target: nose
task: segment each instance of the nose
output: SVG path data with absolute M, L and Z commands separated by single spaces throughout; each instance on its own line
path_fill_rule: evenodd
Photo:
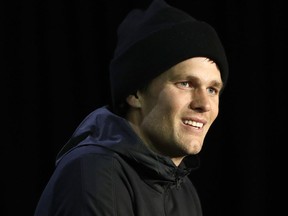
M 191 101 L 190 106 L 191 109 L 196 110 L 199 112 L 206 112 L 211 110 L 211 106 L 209 96 L 206 90 L 200 89 L 198 89 L 194 91 L 191 97 Z

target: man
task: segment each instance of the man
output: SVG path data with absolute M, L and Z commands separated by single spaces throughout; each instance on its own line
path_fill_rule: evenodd
M 40 199 L 34 216 L 93 216 L 161 216 L 198 216 L 202 215 L 200 200 L 194 187 L 188 176 L 193 168 L 191 161 L 201 149 L 206 135 L 211 125 L 218 116 L 219 98 L 228 78 L 228 65 L 224 50 L 214 29 L 206 23 L 195 19 L 186 13 L 171 6 L 162 0 L 154 0 L 146 11 L 132 10 L 118 28 L 118 42 L 113 59 L 110 64 L 110 69 L 112 104 L 97 109 L 85 118 L 70 139 L 57 156 L 56 168 Z

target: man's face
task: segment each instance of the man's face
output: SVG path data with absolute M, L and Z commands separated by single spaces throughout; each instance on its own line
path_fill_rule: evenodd
M 196 154 L 201 150 L 204 140 L 209 128 L 216 118 L 218 114 L 219 104 L 219 94 L 222 87 L 221 75 L 215 63 L 206 58 L 200 57 L 189 59 L 178 64 L 171 68 L 154 79 L 150 84 L 146 90 L 138 92 L 138 98 L 141 105 L 140 112 L 140 122 L 137 129 L 140 136 L 147 145 L 153 150 L 159 153 L 170 157 L 176 161 L 181 159 L 185 156 L 191 154 Z

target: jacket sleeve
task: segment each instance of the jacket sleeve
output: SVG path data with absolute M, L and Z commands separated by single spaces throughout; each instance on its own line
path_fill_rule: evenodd
M 121 177 L 121 167 L 115 158 L 110 155 L 105 155 L 93 153 L 89 153 L 76 158 L 63 161 L 57 166 L 55 171 L 45 189 L 42 195 L 37 212 L 34 216 L 97 216 L 134 216 L 131 196 L 131 192 L 127 186 L 123 177 Z

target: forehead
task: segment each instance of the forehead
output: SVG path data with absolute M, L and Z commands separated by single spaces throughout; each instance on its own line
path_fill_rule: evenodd
M 169 79 L 171 79 L 184 78 L 188 76 L 191 77 L 199 77 L 199 79 L 203 79 L 208 80 L 212 79 L 221 82 L 221 75 L 219 69 L 216 64 L 216 63 L 209 59 L 205 57 L 194 57 L 181 62 L 172 67 L 163 73 L 163 78 L 165 77 Z

